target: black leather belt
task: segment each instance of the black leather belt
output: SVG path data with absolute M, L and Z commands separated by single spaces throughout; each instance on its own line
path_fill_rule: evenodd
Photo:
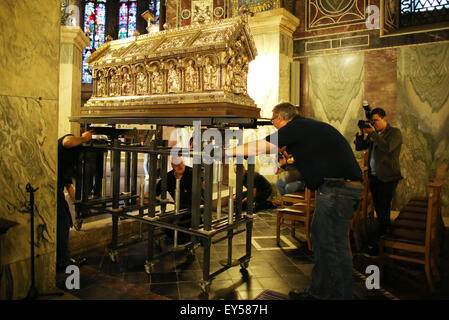
M 362 182 L 360 181 L 354 181 L 342 178 L 324 178 L 325 183 L 326 182 L 330 182 L 341 183 L 348 185 L 355 185 L 362 186 Z

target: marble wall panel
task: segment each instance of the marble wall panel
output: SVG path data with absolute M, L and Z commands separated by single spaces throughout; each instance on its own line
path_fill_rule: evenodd
M 171 28 L 175 28 L 179 26 L 180 22 L 180 18 L 178 15 L 178 10 L 180 6 L 180 0 L 167 0 L 166 3 L 166 22 L 170 27 Z
M 401 169 L 404 179 L 399 182 L 392 208 L 401 208 L 412 196 L 424 196 L 427 192 L 427 184 L 434 175 L 436 167 L 442 162 L 449 163 L 449 129 L 447 125 L 449 118 L 449 44 L 442 43 L 363 52 L 357 53 L 309 57 L 307 61 L 307 100 L 301 103 L 309 106 L 308 113 L 310 117 L 332 124 L 345 136 L 352 146 L 357 127 L 356 121 L 365 117 L 361 105 L 363 99 L 368 100 L 372 107 L 383 107 L 387 112 L 388 119 L 391 124 L 400 128 L 403 135 L 403 144 L 400 157 Z M 443 216 L 449 216 L 448 193 L 448 182 L 446 181 L 443 191 Z M 355 151 L 356 157 L 361 158 L 362 152 Z
M 35 209 L 34 207 L 36 234 L 36 254 L 44 254 L 55 250 L 56 233 L 56 211 L 57 149 L 56 145 L 57 129 L 57 101 L 18 97 L 0 96 L 0 147 L 1 151 L 0 156 L 0 184 L 2 188 L 0 195 L 0 201 L 2 208 L 1 216 L 6 219 L 18 222 L 19 225 L 9 230 L 2 240 L 2 264 L 7 264 L 19 261 L 29 257 L 30 211 L 29 203 L 30 195 L 26 190 L 27 183 L 38 189 L 35 194 Z
M 1 243 L 0 299 L 16 299 L 25 297 L 31 284 L 30 255 L 30 195 L 26 190 L 27 183 L 38 189 L 35 194 L 34 220 L 35 226 L 35 273 L 38 292 L 48 292 L 49 288 L 54 287 L 56 258 L 56 202 L 58 111 L 58 97 L 60 17 L 59 0 L 50 0 L 42 2 L 17 0 L 19 1 L 0 1 L 0 151 L 0 208 L 0 217 L 19 223 L 2 236 Z
M 59 87 L 52 85 L 58 81 L 59 33 L 59 1 L 53 0 L 43 2 L 18 0 L 16 1 L 1 1 L 0 14 L 0 58 L 0 94 L 14 96 L 41 97 L 45 99 L 57 99 Z
M 437 165 L 442 162 L 449 163 L 449 98 L 449 43 L 405 47 L 398 49 L 398 119 L 403 135 L 403 150 L 401 154 L 401 163 L 404 180 L 398 187 L 398 202 L 403 203 L 415 195 L 424 195 L 427 190 L 426 186 L 430 178 L 434 176 Z M 443 194 L 443 215 L 449 216 L 448 203 L 448 179 L 446 179 Z
M 394 127 L 397 123 L 397 49 L 387 49 L 383 50 L 366 51 L 364 64 L 365 70 L 364 80 L 365 98 L 368 101 L 372 108 L 380 107 L 386 110 L 388 120 Z
M 361 107 L 364 94 L 363 77 L 364 79 L 364 57 L 363 53 L 353 53 L 349 54 L 333 55 L 318 57 L 313 57 L 308 59 L 308 93 L 309 117 L 331 124 L 343 134 L 354 148 L 353 140 L 357 129 L 357 120 L 363 118 L 363 110 Z

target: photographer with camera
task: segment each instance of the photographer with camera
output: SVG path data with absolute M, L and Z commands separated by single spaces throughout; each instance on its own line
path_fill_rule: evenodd
M 358 123 L 359 131 L 356 135 L 355 146 L 357 151 L 368 149 L 368 173 L 371 192 L 378 221 L 378 228 L 377 241 L 368 248 L 369 255 L 378 255 L 378 241 L 381 236 L 385 234 L 390 223 L 390 218 L 391 202 L 399 180 L 402 179 L 400 168 L 399 158 L 402 142 L 402 135 L 400 129 L 393 127 L 387 122 L 386 113 L 382 108 L 376 108 L 372 110 L 368 104 L 364 101 L 365 114 L 368 120 L 360 120 Z

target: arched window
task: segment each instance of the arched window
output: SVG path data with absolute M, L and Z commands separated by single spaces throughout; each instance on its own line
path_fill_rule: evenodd
M 138 1 L 140 5 L 139 10 L 145 11 L 147 7 L 157 19 L 154 23 L 159 23 L 159 12 L 160 0 L 122 0 L 118 1 L 98 0 L 83 0 L 84 14 L 84 19 L 83 30 L 90 40 L 90 45 L 83 50 L 82 83 L 92 83 L 92 73 L 87 62 L 87 58 L 95 51 L 105 43 L 105 29 L 112 30 L 116 28 L 116 25 L 110 25 L 116 23 L 116 20 L 110 17 L 119 17 L 118 26 L 118 34 L 108 34 L 115 38 L 121 39 L 133 36 L 137 28 L 137 21 L 139 15 L 143 12 L 138 12 Z M 106 8 L 108 5 L 108 13 Z
M 120 39 L 129 37 L 133 36 L 136 29 L 137 4 L 137 0 L 120 0 L 121 4 L 119 10 L 119 29 L 118 38 Z
M 149 11 L 155 16 L 156 20 L 155 22 L 154 20 L 154 24 L 158 24 L 159 23 L 160 9 L 160 0 L 149 0 Z
M 106 10 L 106 0 L 89 0 L 85 2 L 84 19 L 84 33 L 88 36 L 90 40 L 90 45 L 83 50 L 82 83 L 92 83 L 92 73 L 89 67 L 87 62 L 87 58 L 104 43 L 105 39 Z

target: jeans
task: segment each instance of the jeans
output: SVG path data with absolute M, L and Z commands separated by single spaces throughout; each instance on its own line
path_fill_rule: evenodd
M 361 201 L 363 186 L 346 184 L 341 181 L 337 182 L 333 181 L 326 181 L 319 187 L 316 199 L 316 207 L 313 216 L 311 226 L 311 241 L 314 251 L 314 260 L 315 264 L 313 268 L 310 286 L 308 290 L 309 294 L 320 299 L 352 299 L 353 281 L 353 265 L 352 258 L 349 246 L 349 230 L 350 222 Z M 333 284 L 332 289 L 330 286 L 333 278 Z
M 299 191 L 304 191 L 305 187 L 305 185 L 303 181 L 298 180 L 287 183 L 285 179 L 278 179 L 276 183 L 277 188 L 281 196 L 285 194 L 293 193 Z

